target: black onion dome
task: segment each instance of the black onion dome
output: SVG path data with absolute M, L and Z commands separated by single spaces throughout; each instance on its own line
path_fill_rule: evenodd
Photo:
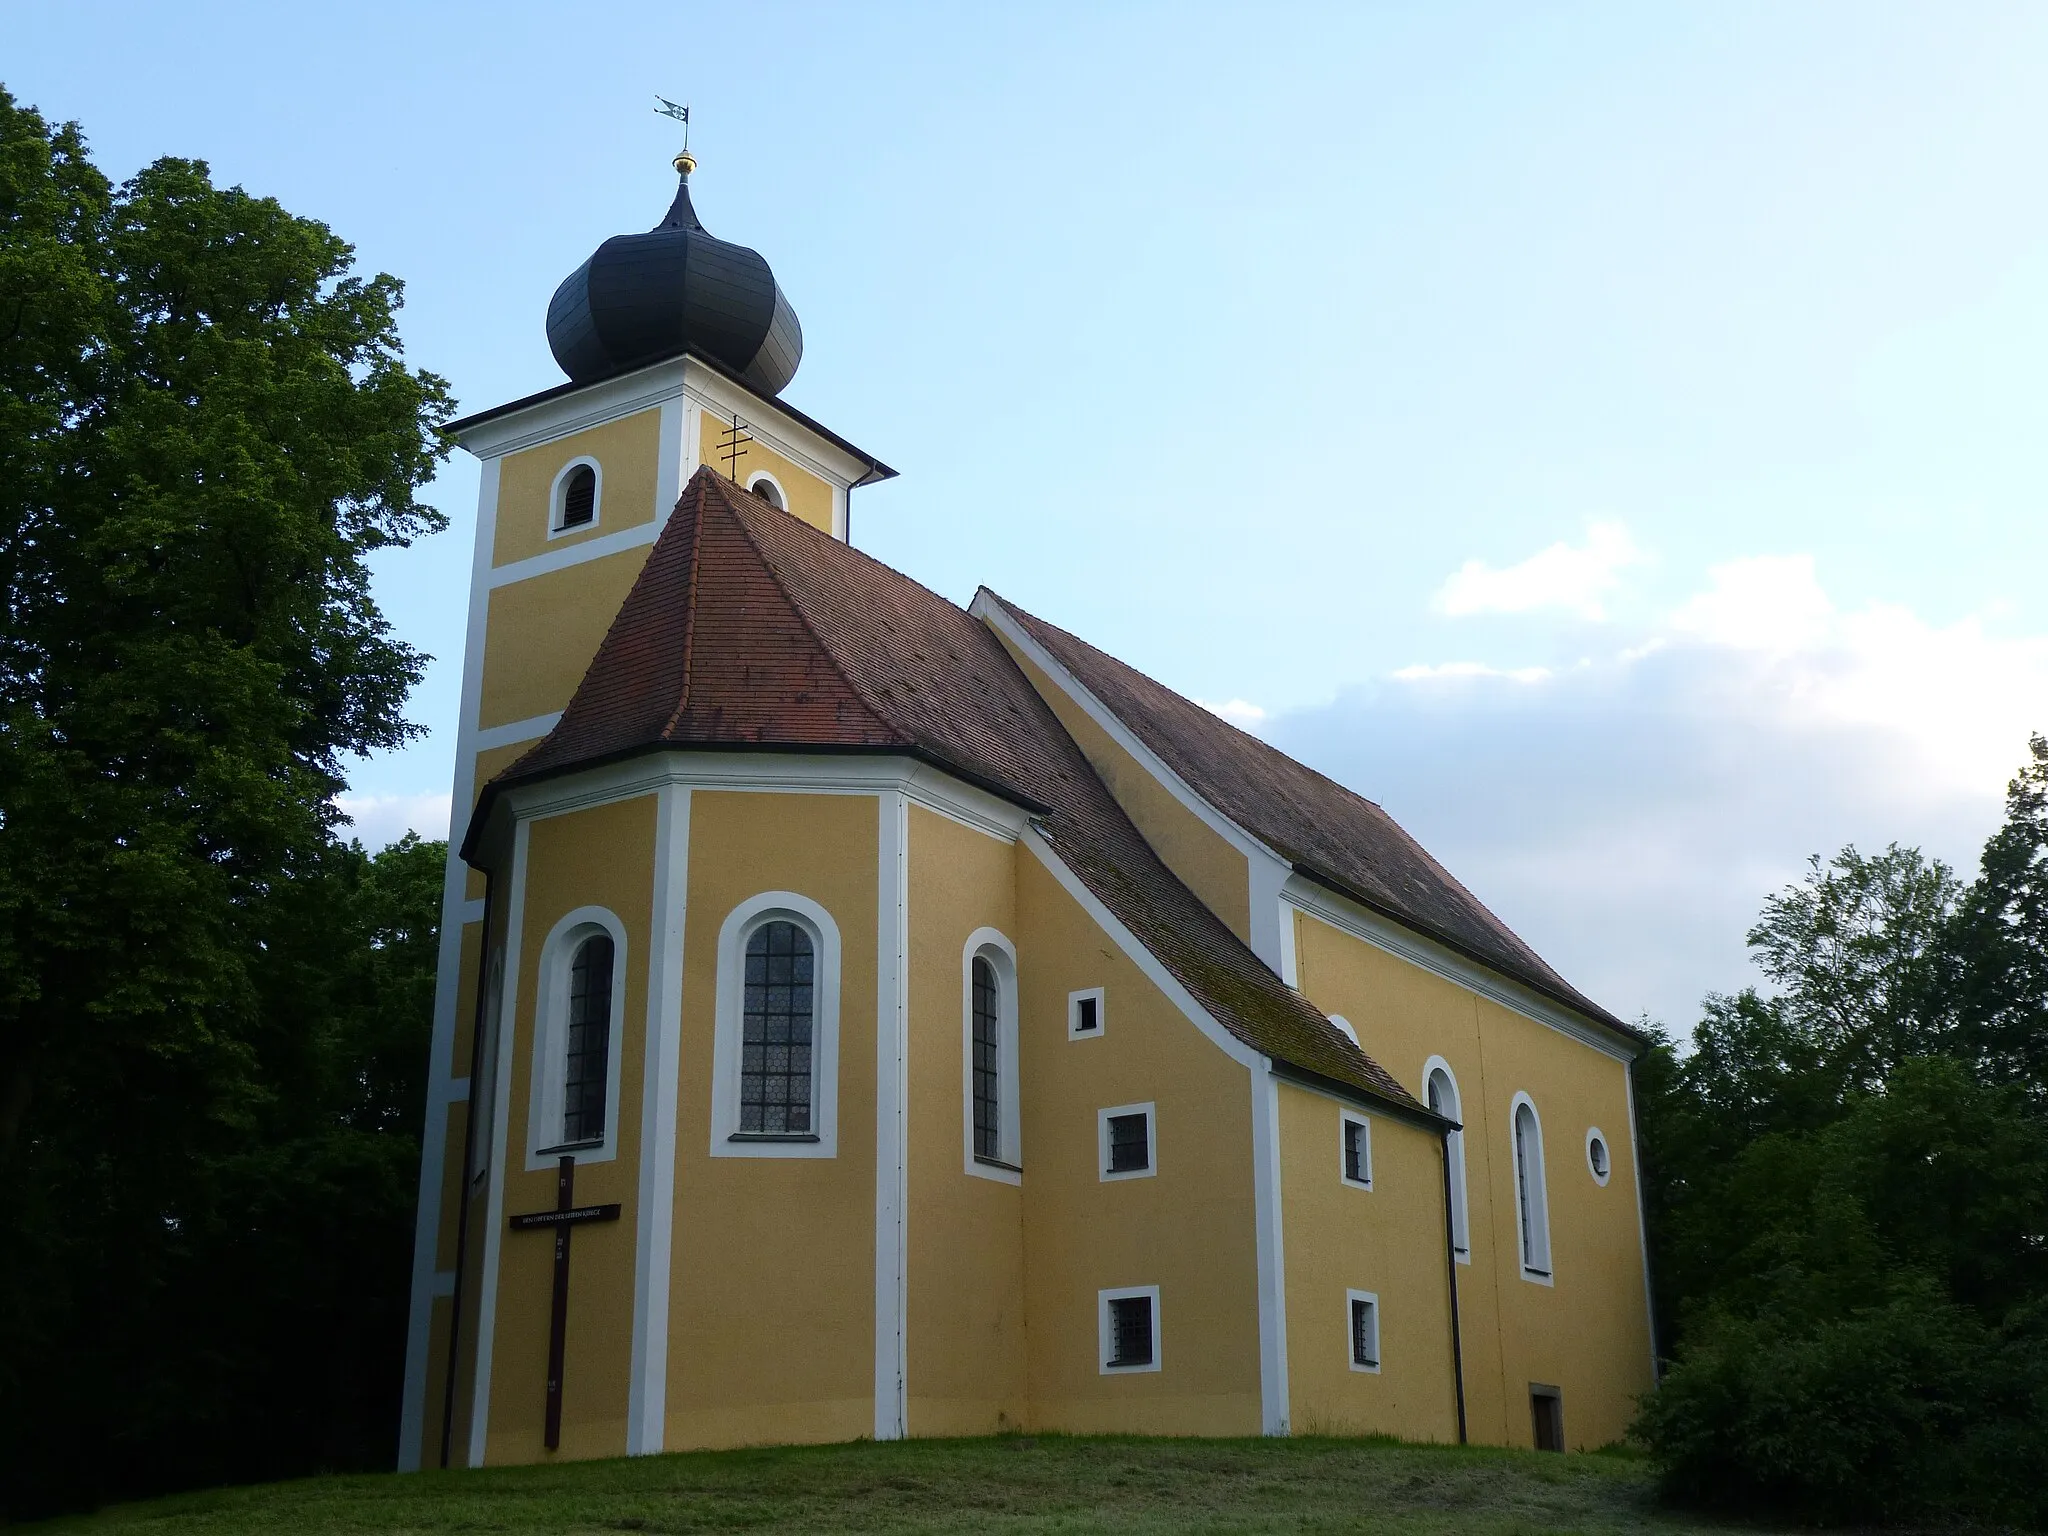
M 704 353 L 765 395 L 775 395 L 793 378 L 803 351 L 800 325 L 765 260 L 754 250 L 717 239 L 706 232 L 693 210 L 687 181 L 692 162 L 678 157 L 679 189 L 665 219 L 650 232 L 609 238 L 556 290 L 547 315 L 548 340 L 557 362 L 576 383 L 598 378 L 642 362 L 688 350 Z

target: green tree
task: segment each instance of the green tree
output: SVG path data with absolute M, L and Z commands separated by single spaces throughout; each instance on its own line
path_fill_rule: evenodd
M 410 1194 L 417 1091 L 435 909 L 416 889 L 439 855 L 417 842 L 374 860 L 334 838 L 347 762 L 413 734 L 400 711 L 425 659 L 396 639 L 371 598 L 365 556 L 442 526 L 417 493 L 447 449 L 436 430 L 453 409 L 442 381 L 405 365 L 396 329 L 399 283 L 351 275 L 352 251 L 325 226 L 210 178 L 203 163 L 163 158 L 117 188 L 92 165 L 77 125 L 53 125 L 0 89 L 0 819 L 0 1317 L 0 1500 L 57 1500 L 318 1460 L 278 1383 L 322 1330 L 316 1305 L 359 1253 L 342 1228 L 381 1233 Z M 264 1312 L 297 1305 L 300 1343 Z M 254 1351 L 285 1348 L 268 1378 Z

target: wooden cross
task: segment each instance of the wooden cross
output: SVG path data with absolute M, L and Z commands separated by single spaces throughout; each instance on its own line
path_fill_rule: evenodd
M 555 1244 L 545 1411 L 545 1447 L 551 1450 L 559 1449 L 571 1238 L 576 1224 L 619 1220 L 622 1206 L 617 1203 L 577 1206 L 573 1203 L 574 1156 L 563 1155 L 558 1166 L 557 1206 L 553 1210 L 514 1215 L 509 1220 L 512 1230 L 553 1230 Z

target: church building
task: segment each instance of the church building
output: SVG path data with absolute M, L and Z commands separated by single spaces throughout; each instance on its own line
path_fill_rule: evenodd
M 896 471 L 782 399 L 803 350 L 798 319 L 760 254 L 709 235 L 693 210 L 687 154 L 673 207 L 652 231 L 608 239 L 554 294 L 546 333 L 569 382 L 452 424 L 481 471 L 410 1320 L 400 1465 L 496 1465 L 751 1444 L 1044 1431 L 1193 1435 L 1370 1434 L 1568 1450 L 1619 1439 L 1655 1369 L 1630 1073 L 1646 1042 L 1558 975 L 1378 807 L 985 586 L 964 609 L 852 547 L 851 497 Z

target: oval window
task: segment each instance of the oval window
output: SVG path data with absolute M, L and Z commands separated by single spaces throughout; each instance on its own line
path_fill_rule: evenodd
M 1589 1131 L 1587 1138 L 1586 1149 L 1589 1170 L 1596 1183 L 1602 1186 L 1607 1185 L 1611 1172 L 1610 1149 L 1603 1133 L 1596 1128 Z

